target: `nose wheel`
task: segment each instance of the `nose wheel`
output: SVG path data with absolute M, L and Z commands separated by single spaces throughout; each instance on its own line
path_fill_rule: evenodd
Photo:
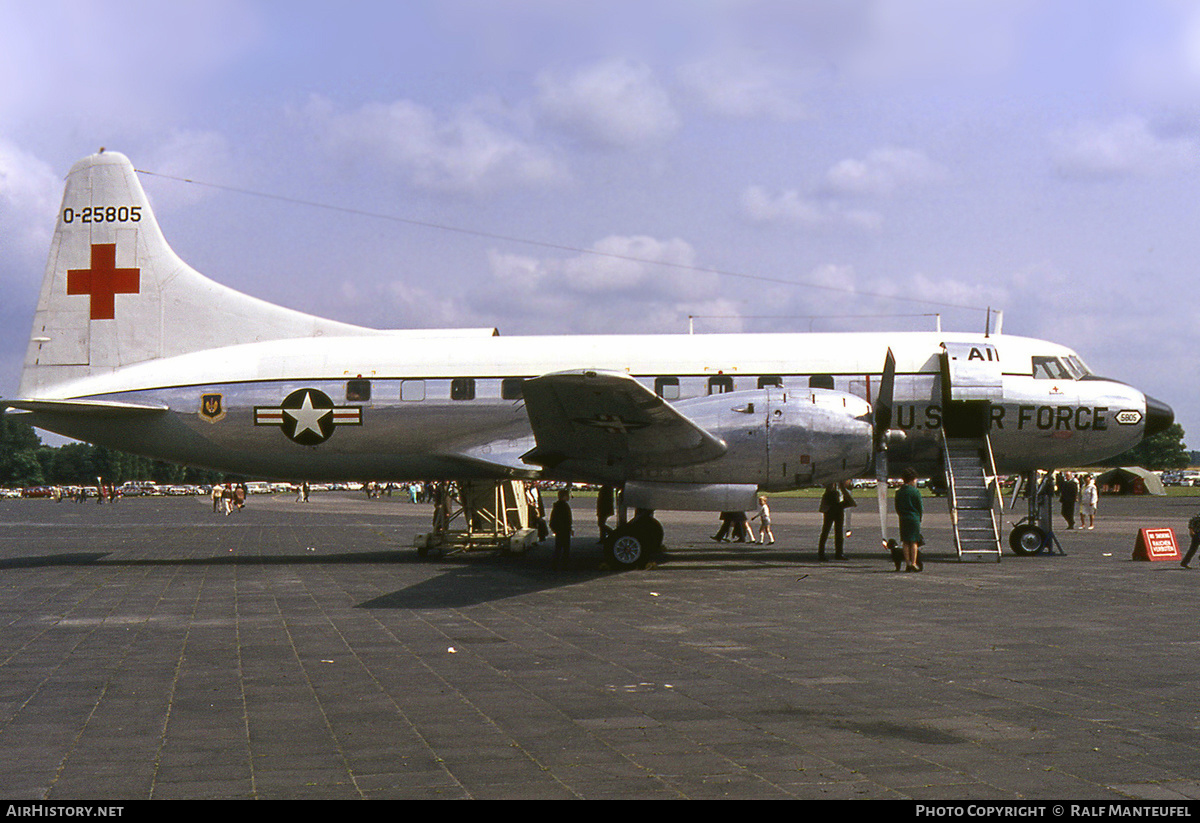
M 1010 548 L 1018 555 L 1032 555 L 1040 553 L 1045 547 L 1047 542 L 1047 533 L 1038 526 L 1031 524 L 1022 524 L 1013 529 L 1009 537 Z

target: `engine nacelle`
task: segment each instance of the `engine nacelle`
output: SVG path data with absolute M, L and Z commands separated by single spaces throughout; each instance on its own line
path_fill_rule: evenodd
M 646 472 L 633 480 L 744 486 L 753 486 L 765 490 L 784 490 L 812 484 L 823 484 L 859 475 L 870 468 L 872 456 L 871 405 L 853 395 L 825 389 L 789 390 L 766 388 L 757 390 L 728 393 L 681 401 L 674 405 L 682 414 L 726 443 L 727 453 L 717 460 L 685 468 Z
M 773 476 L 764 487 L 768 489 L 789 488 L 807 484 L 823 485 L 860 475 L 872 466 L 873 419 L 871 405 L 861 398 L 847 393 L 821 389 L 810 389 L 802 392 L 787 392 L 771 412 L 769 443 Z M 798 458 L 801 468 L 793 469 Z
M 707 484 L 664 482 L 644 482 L 630 481 L 625 486 L 624 499 L 625 505 L 642 509 L 680 511 L 750 511 L 757 507 L 758 486 L 753 484 Z

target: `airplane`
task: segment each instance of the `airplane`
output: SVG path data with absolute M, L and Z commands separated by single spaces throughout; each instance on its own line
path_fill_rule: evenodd
M 757 494 L 825 484 L 911 464 L 927 475 L 941 474 L 944 434 L 964 430 L 988 435 L 999 473 L 1089 464 L 1120 453 L 1174 422 L 1172 408 L 1123 383 L 1098 376 L 1069 348 L 1045 341 L 996 333 L 686 334 L 504 337 L 492 329 L 378 330 L 321 318 L 267 303 L 205 278 L 170 249 L 129 158 L 103 149 L 73 165 L 66 182 L 17 395 L 2 405 L 41 429 L 128 452 L 229 473 L 294 481 L 395 480 L 546 480 L 604 484 L 619 490 L 621 522 L 605 549 L 617 567 L 633 567 L 662 547 L 654 510 L 751 510 Z M 630 506 L 648 514 L 626 521 Z

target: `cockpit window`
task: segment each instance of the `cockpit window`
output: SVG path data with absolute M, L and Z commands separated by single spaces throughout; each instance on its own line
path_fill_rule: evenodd
M 1076 377 L 1063 361 L 1056 357 L 1046 356 L 1032 356 L 1033 375 L 1034 379 L 1049 379 L 1053 380 L 1076 379 Z
M 1087 366 L 1077 355 L 1071 355 L 1066 358 L 1068 363 L 1080 379 L 1093 373 Z

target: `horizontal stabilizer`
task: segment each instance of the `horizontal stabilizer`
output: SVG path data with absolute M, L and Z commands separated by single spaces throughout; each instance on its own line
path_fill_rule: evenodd
M 82 400 L 17 399 L 13 400 L 0 401 L 0 405 L 24 411 L 51 414 L 68 415 L 86 417 L 106 417 L 138 416 L 150 414 L 160 414 L 169 410 L 166 406 L 136 404 L 112 401 Z
M 523 385 L 523 395 L 537 446 L 523 457 L 524 462 L 545 467 L 581 470 L 593 476 L 623 480 L 634 470 L 650 466 L 658 468 L 692 465 L 713 460 L 727 452 L 725 444 L 629 376 L 617 373 L 586 371 L 554 373 L 530 380 Z

